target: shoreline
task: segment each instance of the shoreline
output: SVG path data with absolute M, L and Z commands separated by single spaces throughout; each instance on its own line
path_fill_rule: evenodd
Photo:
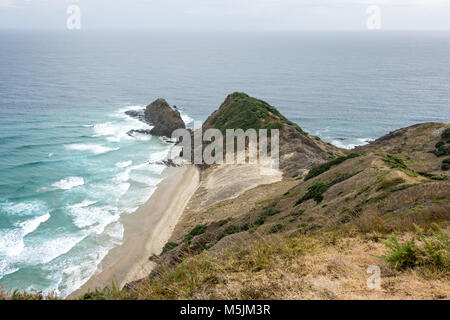
M 187 166 L 166 168 L 163 173 L 164 178 L 149 199 L 133 213 L 121 216 L 120 221 L 124 227 L 123 243 L 109 251 L 99 265 L 98 270 L 85 284 L 70 294 L 66 298 L 75 299 L 88 291 L 106 287 L 114 284 L 120 288 L 130 282 L 145 278 L 156 265 L 148 259 L 152 256 L 160 254 L 165 244 L 170 238 L 187 204 L 199 186 L 200 178 L 199 170 L 193 165 Z

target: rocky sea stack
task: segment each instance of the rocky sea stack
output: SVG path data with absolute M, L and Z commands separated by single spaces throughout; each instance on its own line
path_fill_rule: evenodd
M 179 111 L 171 108 L 165 99 L 159 98 L 149 104 L 145 109 L 135 110 L 129 110 L 124 113 L 129 116 L 135 118 L 154 127 L 150 130 L 142 129 L 134 129 L 129 131 L 128 134 L 132 136 L 135 133 L 148 134 L 156 136 L 164 136 L 170 138 L 173 131 L 180 128 L 185 129 L 186 125 L 182 119 Z
M 140 120 L 154 126 L 152 130 L 131 130 L 128 134 L 132 134 L 135 132 L 150 134 L 156 136 L 160 136 L 171 137 L 173 131 L 177 129 L 185 129 L 186 127 L 179 111 L 170 107 L 166 100 L 160 98 L 154 101 L 146 107 L 143 111 L 139 110 L 135 110 L 124 112 L 129 116 Z
M 151 129 L 150 134 L 157 136 L 162 136 L 171 137 L 173 131 L 182 128 L 186 128 L 184 121 L 182 119 L 179 111 L 170 107 L 166 100 L 159 98 L 146 107 L 144 114 L 144 120 L 155 127 Z

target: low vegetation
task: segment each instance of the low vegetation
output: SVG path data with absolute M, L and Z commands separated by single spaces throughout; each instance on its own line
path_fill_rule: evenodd
M 393 155 L 387 154 L 385 158 L 383 158 L 383 160 L 386 164 L 390 166 L 390 168 L 399 170 L 412 177 L 416 177 L 418 174 L 413 170 L 412 170 L 406 165 L 402 159 Z
M 178 246 L 178 243 L 171 242 L 167 242 L 164 247 L 163 249 L 163 253 L 165 253 L 169 251 L 170 251 Z
M 310 170 L 308 174 L 305 176 L 304 180 L 306 181 L 315 177 L 329 170 L 334 166 L 338 165 L 343 162 L 349 159 L 351 159 L 359 156 L 360 155 L 356 153 L 352 153 L 346 156 L 342 156 L 320 165 Z
M 321 202 L 323 199 L 323 193 L 328 189 L 329 185 L 322 182 L 318 182 L 308 187 L 308 190 L 305 195 L 298 200 L 295 204 L 295 206 L 299 205 L 308 200 L 313 199 L 315 200 L 317 204 Z
M 293 126 L 299 133 L 306 134 L 300 127 L 283 116 L 276 108 L 261 100 L 251 97 L 244 93 L 236 92 L 229 96 L 228 106 L 222 110 L 220 108 L 216 115 L 212 118 L 211 123 L 214 127 L 224 132 L 227 129 L 234 129 L 239 128 L 244 130 L 253 129 L 257 130 L 262 129 L 280 129 L 284 123 Z
M 443 160 L 441 168 L 444 171 L 446 171 L 450 169 L 450 158 L 446 158 L 448 159 Z
M 439 157 L 441 156 L 450 155 L 450 146 L 446 145 L 450 143 L 450 128 L 446 128 L 448 129 L 444 130 L 441 136 L 441 140 L 437 143 L 436 143 L 435 147 L 434 154 Z
M 385 260 L 394 268 L 398 270 L 402 270 L 419 266 L 430 266 L 430 267 L 445 271 L 449 266 L 450 256 L 450 236 L 441 229 L 437 224 L 433 224 L 433 229 L 429 231 L 429 235 L 425 235 L 423 231 L 417 226 L 415 226 L 416 234 L 414 238 L 400 243 L 396 235 L 393 235 L 388 239 L 383 242 L 389 250 L 387 254 L 380 256 Z

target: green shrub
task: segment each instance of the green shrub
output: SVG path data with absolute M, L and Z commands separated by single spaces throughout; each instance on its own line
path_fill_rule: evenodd
M 441 146 L 434 151 L 435 155 L 439 157 L 442 156 L 446 155 L 450 155 L 450 147 L 448 147 L 444 145 Z
M 267 218 L 263 215 L 260 216 L 255 220 L 253 224 L 256 226 L 259 226 L 264 224 L 266 219 Z
M 431 234 L 429 237 L 426 237 L 421 229 L 417 226 L 415 226 L 418 235 L 418 239 L 423 245 L 423 263 L 437 266 L 446 268 L 449 266 L 450 244 L 450 236 L 444 231 L 435 223 L 431 226 L 434 228 L 430 230 Z
M 228 227 L 224 229 L 224 233 L 227 234 L 232 234 L 236 233 L 240 231 L 240 227 L 239 226 L 232 225 L 228 226 Z
M 430 236 L 425 236 L 423 232 L 419 227 L 415 225 L 416 231 L 416 237 L 403 243 L 399 243 L 397 236 L 393 235 L 387 240 L 383 241 L 383 242 L 389 251 L 386 255 L 379 256 L 389 263 L 394 268 L 398 270 L 403 270 L 409 268 L 413 268 L 417 266 L 434 266 L 440 268 L 447 268 L 449 263 L 450 237 L 437 225 L 433 223 L 433 229 L 430 230 L 431 234 Z
M 430 178 L 433 180 L 442 181 L 442 180 L 446 180 L 447 177 L 444 175 L 434 175 Z
M 269 233 L 277 233 L 281 231 L 283 227 L 283 225 L 279 224 L 272 226 L 269 231 Z
M 391 266 L 398 270 L 402 270 L 407 268 L 411 268 L 419 265 L 419 251 L 413 239 L 402 244 L 399 243 L 397 237 L 393 234 L 390 239 L 384 241 L 385 246 L 391 251 L 388 254 L 381 256 L 384 260 L 388 262 Z
M 412 177 L 416 177 L 417 173 L 413 170 L 409 169 L 402 159 L 399 158 L 389 154 L 382 160 L 386 163 L 393 169 L 397 169 Z
M 360 171 L 353 173 L 349 173 L 337 174 L 335 178 L 329 183 L 329 187 L 333 186 L 334 185 L 342 182 L 349 179 L 350 178 L 361 172 Z
M 323 173 L 331 169 L 331 167 L 335 166 L 349 159 L 354 158 L 360 156 L 360 155 L 356 153 L 352 153 L 346 156 L 342 156 L 334 159 L 328 162 L 315 167 L 309 171 L 304 180 L 306 181 Z
M 295 207 L 296 206 L 308 200 L 313 199 L 315 200 L 317 204 L 320 203 L 323 199 L 323 193 L 327 190 L 329 186 L 326 184 L 322 182 L 318 182 L 308 187 L 307 193 L 295 203 Z
M 217 241 L 221 240 L 222 238 L 226 236 L 244 231 L 246 231 L 250 229 L 250 225 L 249 224 L 245 224 L 240 226 L 232 225 L 231 225 L 227 227 L 220 233 L 218 235 L 216 238 Z
M 222 220 L 219 222 L 219 226 L 222 226 L 228 223 L 229 221 L 229 219 L 224 219 L 226 220 Z
M 448 128 L 444 130 L 441 136 L 443 140 L 444 139 L 445 140 L 450 139 L 450 128 Z
M 245 224 L 240 226 L 240 231 L 245 231 L 249 230 L 251 226 L 247 223 Z
M 407 169 L 407 167 L 403 160 L 402 159 L 389 154 L 384 158 L 383 157 L 383 161 L 389 165 L 392 169 L 398 169 L 396 168 L 403 169 Z
M 439 142 L 435 144 L 435 148 L 437 149 L 444 145 L 445 143 L 445 142 L 441 140 L 440 142 L 439 140 Z
M 270 208 L 269 208 L 254 221 L 253 224 L 254 226 L 258 226 L 263 225 L 268 217 L 275 215 L 281 212 L 280 210 L 275 209 L 272 207 Z
M 396 186 L 390 189 L 391 192 L 395 192 L 408 189 L 409 188 L 415 185 L 413 184 L 405 184 L 397 186 Z
M 110 287 L 106 287 L 102 289 L 88 290 L 89 291 L 77 299 L 81 300 L 103 300 L 120 299 L 124 297 L 125 297 L 125 293 L 117 287 L 117 285 L 113 282 L 112 286 Z
M 448 159 L 443 160 L 441 168 L 444 171 L 446 171 L 450 169 L 450 158 L 446 158 Z
M 206 225 L 198 225 L 194 227 L 189 234 L 189 235 L 193 237 L 199 235 L 203 234 L 206 231 L 207 227 Z
M 171 242 L 167 242 L 169 243 L 166 243 L 163 249 L 163 253 L 169 252 L 170 251 L 178 246 L 178 243 Z
M 434 175 L 433 174 L 425 172 L 418 172 L 418 174 L 425 177 L 430 178 Z

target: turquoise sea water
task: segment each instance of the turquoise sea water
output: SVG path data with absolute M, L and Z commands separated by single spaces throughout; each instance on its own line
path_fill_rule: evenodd
M 86 32 L 44 33 L 0 31 L 0 280 L 6 287 L 52 291 L 65 295 L 82 285 L 95 271 L 98 264 L 110 249 L 121 243 L 123 228 L 117 221 L 121 214 L 130 214 L 149 197 L 160 179 L 163 166 L 153 163 L 165 157 L 171 146 L 160 139 L 142 135 L 131 138 L 125 133 L 131 129 L 146 128 L 145 124 L 126 116 L 123 111 L 142 107 L 158 97 L 165 97 L 170 104 L 179 106 L 186 121 L 203 120 L 218 107 L 228 93 L 242 91 L 267 101 L 307 131 L 339 146 L 348 147 L 364 143 L 397 128 L 425 121 L 449 122 L 450 118 L 450 33 L 293 33 L 243 34 Z

